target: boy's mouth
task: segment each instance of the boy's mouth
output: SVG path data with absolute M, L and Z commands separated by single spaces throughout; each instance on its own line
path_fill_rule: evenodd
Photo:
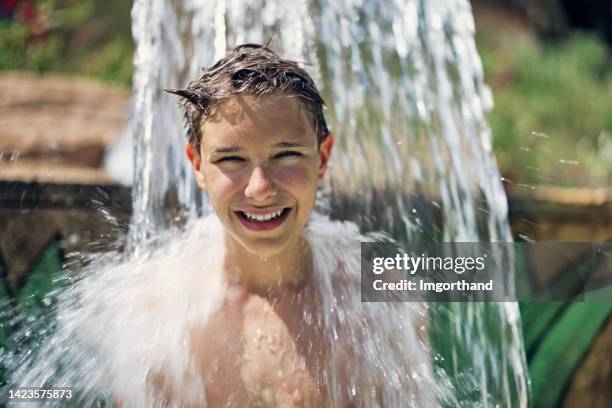
M 259 231 L 273 229 L 280 225 L 284 222 L 291 210 L 291 208 L 283 208 L 276 211 L 271 212 L 267 214 L 250 214 L 249 212 L 241 211 L 235 211 L 242 224 L 249 229 Z

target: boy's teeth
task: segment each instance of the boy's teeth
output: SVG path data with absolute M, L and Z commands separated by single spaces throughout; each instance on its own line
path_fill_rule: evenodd
M 246 212 L 243 212 L 246 216 L 249 219 L 255 221 L 260 221 L 261 222 L 270 220 L 279 216 L 280 216 L 283 211 L 283 209 L 282 209 L 273 213 L 262 215 L 258 215 L 250 214 Z

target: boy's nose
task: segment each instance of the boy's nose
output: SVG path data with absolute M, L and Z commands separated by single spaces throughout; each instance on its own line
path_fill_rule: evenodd
M 274 196 L 278 193 L 276 187 L 266 172 L 266 169 L 262 166 L 258 166 L 253 169 L 247 186 L 245 190 L 245 197 L 260 201 L 264 201 L 269 198 Z

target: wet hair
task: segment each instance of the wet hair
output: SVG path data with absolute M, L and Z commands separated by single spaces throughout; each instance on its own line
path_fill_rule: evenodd
M 188 142 L 199 149 L 202 136 L 201 131 L 201 124 L 212 116 L 222 103 L 238 95 L 252 95 L 257 97 L 273 95 L 286 95 L 296 97 L 307 114 L 316 133 L 319 144 L 330 134 L 323 114 L 324 102 L 311 76 L 296 62 L 282 58 L 266 46 L 255 44 L 242 44 L 234 48 L 224 57 L 211 66 L 204 69 L 200 78 L 190 82 L 185 89 L 167 89 L 166 91 L 181 96 L 180 105 L 185 114 Z

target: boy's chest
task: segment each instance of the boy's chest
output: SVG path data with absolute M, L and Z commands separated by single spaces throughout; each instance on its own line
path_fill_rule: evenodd
M 297 407 L 322 406 L 327 392 L 323 375 L 329 368 L 329 351 L 324 330 L 317 322 L 317 308 L 313 301 L 282 300 L 273 303 L 256 295 L 247 296 L 227 302 L 207 322 L 206 327 L 194 328 L 190 334 L 190 343 L 196 366 L 206 385 L 206 394 L 208 403 L 233 401 L 235 406 L 263 405 L 268 406 Z

